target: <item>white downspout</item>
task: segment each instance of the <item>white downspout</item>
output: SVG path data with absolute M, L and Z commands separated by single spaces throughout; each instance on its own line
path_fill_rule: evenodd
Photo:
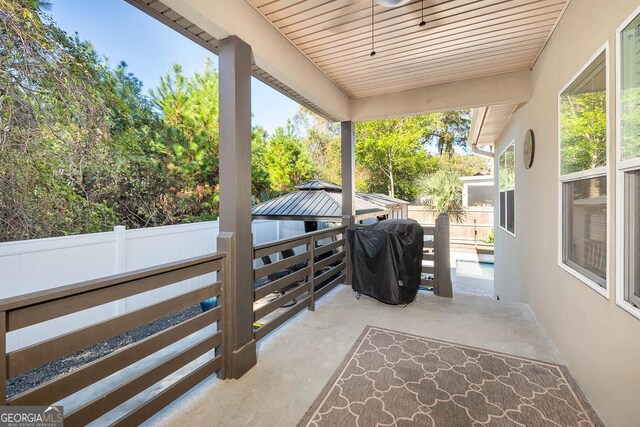
M 481 156 L 486 157 L 493 159 L 494 157 L 494 153 L 489 151 L 482 150 L 477 147 L 477 143 L 479 138 L 487 116 L 489 109 L 488 107 L 483 107 L 482 109 L 480 121 L 477 125 L 477 132 L 471 132 L 470 136 L 471 144 L 470 144 L 472 152 Z M 475 127 L 475 124 L 471 127 Z M 476 122 L 476 120 L 473 121 Z

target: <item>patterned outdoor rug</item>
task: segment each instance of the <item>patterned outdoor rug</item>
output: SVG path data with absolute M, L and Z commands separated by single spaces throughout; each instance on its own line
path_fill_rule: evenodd
M 501 427 L 532 426 L 538 427 L 553 426 L 602 426 L 601 422 L 564 366 L 518 357 L 373 327 L 367 327 L 339 368 L 300 422 L 298 426 L 432 426 L 436 427 L 489 426 Z

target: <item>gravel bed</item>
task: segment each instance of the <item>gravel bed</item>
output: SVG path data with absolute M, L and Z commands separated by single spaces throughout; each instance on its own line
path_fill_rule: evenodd
M 121 348 L 141 340 L 165 329 L 175 325 L 195 316 L 202 312 L 199 305 L 195 305 L 154 321 L 105 341 L 99 343 L 80 351 L 14 377 L 7 381 L 7 397 L 11 397 L 37 386 L 56 377 L 79 368 L 88 363 L 103 357 Z

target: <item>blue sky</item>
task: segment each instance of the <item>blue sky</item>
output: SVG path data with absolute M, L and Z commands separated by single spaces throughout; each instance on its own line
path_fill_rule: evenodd
M 92 42 L 99 54 L 107 57 L 112 66 L 124 60 L 129 66 L 129 70 L 141 80 L 147 90 L 157 85 L 160 77 L 176 63 L 181 64 L 188 75 L 203 68 L 206 56 L 212 57 L 217 68 L 217 56 L 150 17 L 122 0 L 52 0 L 52 7 L 49 12 L 60 28 L 70 34 L 77 32 L 80 38 Z M 284 125 L 299 109 L 298 104 L 255 79 L 252 79 L 252 101 L 253 123 L 264 127 L 267 131 L 272 132 L 276 127 Z

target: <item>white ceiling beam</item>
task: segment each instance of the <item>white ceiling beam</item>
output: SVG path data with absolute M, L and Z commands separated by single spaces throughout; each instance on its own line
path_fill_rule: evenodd
M 343 92 L 302 53 L 293 45 L 258 12 L 245 1 L 235 0 L 163 0 L 163 3 L 219 40 L 234 35 L 251 45 L 256 65 L 334 117 L 338 120 L 349 120 L 350 100 Z
M 374 96 L 352 99 L 351 104 L 351 121 L 366 121 L 454 110 L 515 103 L 523 103 L 528 101 L 530 97 L 530 71 L 523 71 L 493 75 L 422 87 Z

